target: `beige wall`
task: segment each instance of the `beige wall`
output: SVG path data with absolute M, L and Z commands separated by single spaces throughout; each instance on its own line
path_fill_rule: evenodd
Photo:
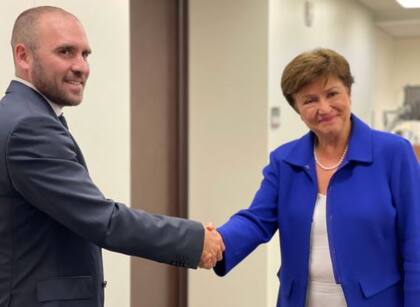
M 378 66 L 378 85 L 375 100 L 375 127 L 379 129 L 383 129 L 384 110 L 397 110 L 403 105 L 404 99 L 404 87 L 407 85 L 420 85 L 420 74 L 419 76 L 420 62 L 417 57 L 420 53 L 420 38 L 391 38 L 388 36 L 380 35 L 378 41 L 378 45 L 391 47 L 382 49 L 389 52 L 382 52 L 378 60 L 381 63 Z M 402 129 L 413 130 L 417 137 L 411 136 L 410 141 L 415 142 L 419 144 L 420 127 L 417 121 L 403 121 L 398 126 L 398 130 Z M 391 115 L 388 119 L 392 118 Z
M 382 51 L 378 53 L 376 68 L 377 67 L 376 75 L 375 98 L 375 127 L 379 129 L 383 129 L 383 110 L 394 110 L 402 105 L 404 98 L 404 93 L 403 88 L 407 85 L 420 85 L 420 63 L 419 59 L 420 49 L 420 37 L 404 38 L 394 38 L 378 30 L 377 41 L 377 47 Z
M 396 97 L 397 95 L 395 81 L 395 71 L 398 67 L 396 64 L 396 41 L 393 37 L 379 29 L 378 28 L 376 36 L 376 47 L 378 51 L 375 61 L 375 68 L 376 66 L 375 74 L 374 99 L 373 97 L 374 105 L 374 119 L 373 126 L 378 129 L 383 129 L 383 110 L 395 109 L 396 105 Z
M 403 87 L 407 85 L 420 85 L 420 57 L 419 59 L 420 51 L 420 37 L 413 38 L 399 39 L 395 41 L 395 58 L 398 64 L 399 65 L 395 65 L 394 76 L 394 90 L 396 94 L 394 97 L 394 104 L 401 105 L 403 101 Z
M 189 97 L 189 211 L 190 217 L 220 225 L 239 209 L 248 206 L 261 179 L 261 167 L 265 164 L 267 143 L 267 103 L 268 1 L 258 0 L 194 0 L 190 2 Z M 266 252 L 264 247 L 257 250 L 226 277 L 222 278 L 216 277 L 214 273 L 201 270 L 189 272 L 189 307 L 224 306 L 264 306 L 266 301 Z
M 5 89 L 14 73 L 9 42 L 11 30 L 15 18 L 23 10 L 32 6 L 45 5 L 52 5 L 59 6 L 75 14 L 85 26 L 93 52 L 90 58 L 91 75 L 87 86 L 83 103 L 77 108 L 64 110 L 72 132 L 82 149 L 88 164 L 90 173 L 94 181 L 107 197 L 129 204 L 130 198 L 130 184 L 129 103 L 129 0 L 102 1 L 96 0 L 65 0 L 49 1 L 1 0 L 0 5 L 0 16 L 2 23 L 0 30 L 0 66 L 2 70 L 0 74 L 0 89 Z M 107 306 L 128 307 L 130 295 L 129 272 L 129 257 L 104 251 L 105 278 L 109 281 L 105 293 Z

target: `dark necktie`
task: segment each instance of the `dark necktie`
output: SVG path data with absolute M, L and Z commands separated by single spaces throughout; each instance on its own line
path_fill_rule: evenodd
M 69 130 L 68 133 L 70 137 L 74 143 L 75 147 L 75 151 L 79 159 L 83 166 L 87 169 L 86 163 L 80 149 L 77 144 L 77 143 L 71 134 Z M 65 117 L 61 114 L 58 118 L 64 127 L 68 130 L 68 126 Z
M 62 115 L 62 114 L 58 117 L 60 121 L 67 130 L 68 128 L 68 126 L 65 118 L 64 115 Z

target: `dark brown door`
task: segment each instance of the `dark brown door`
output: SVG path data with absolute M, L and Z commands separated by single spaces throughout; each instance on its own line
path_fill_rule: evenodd
M 415 151 L 417 156 L 417 158 L 420 162 L 420 146 L 416 145 L 417 146 L 414 146 Z
M 151 212 L 185 217 L 187 210 L 187 139 L 186 66 L 186 1 L 178 0 L 131 0 L 130 5 L 131 109 L 131 198 L 133 207 Z M 133 257 L 131 263 L 131 307 L 186 307 L 187 276 L 185 270 Z

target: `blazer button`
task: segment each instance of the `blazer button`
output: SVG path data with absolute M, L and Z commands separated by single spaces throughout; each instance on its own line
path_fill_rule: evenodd
M 102 288 L 106 288 L 107 284 L 107 282 L 105 279 L 102 283 Z

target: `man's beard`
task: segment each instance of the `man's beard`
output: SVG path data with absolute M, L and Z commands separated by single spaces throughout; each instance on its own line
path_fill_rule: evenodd
M 52 102 L 58 105 L 63 106 L 74 106 L 79 105 L 81 101 L 82 95 L 80 99 L 75 99 L 68 96 L 65 91 L 59 88 L 58 84 L 55 83 L 54 80 L 48 80 L 46 77 L 47 75 L 44 68 L 39 60 L 34 55 L 34 60 L 32 74 L 32 83 L 39 92 L 41 93 Z

